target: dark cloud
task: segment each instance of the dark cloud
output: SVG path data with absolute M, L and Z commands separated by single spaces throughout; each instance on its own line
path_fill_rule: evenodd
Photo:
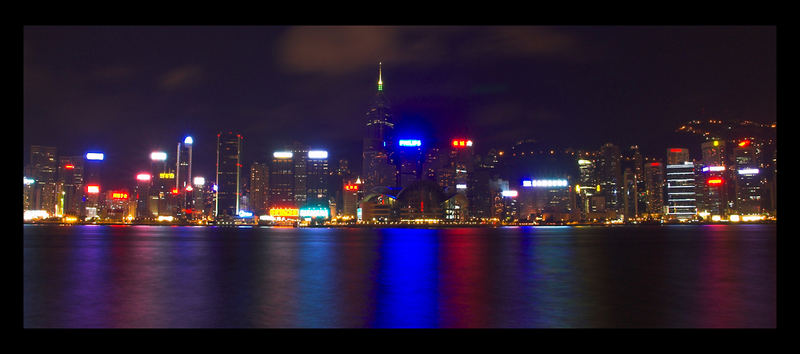
M 170 70 L 159 78 L 159 87 L 165 90 L 171 91 L 196 85 L 202 81 L 204 77 L 204 71 L 202 67 L 198 65 L 186 65 Z
M 390 60 L 395 65 L 410 64 L 427 65 L 499 57 L 523 57 L 562 55 L 574 49 L 576 40 L 571 36 L 551 28 L 533 27 L 293 27 L 286 31 L 279 47 L 280 63 L 291 72 L 339 75 L 361 70 L 366 66 L 374 66 L 378 60 Z

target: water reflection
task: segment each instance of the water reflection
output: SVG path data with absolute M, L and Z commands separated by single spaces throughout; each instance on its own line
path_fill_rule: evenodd
M 233 327 L 370 328 L 445 327 L 449 328 L 578 327 L 775 327 L 775 229 L 773 225 L 630 227 L 525 227 L 486 229 L 332 229 L 226 228 L 140 226 L 125 227 L 87 226 L 60 227 L 31 225 L 24 227 L 24 323 L 26 327 Z

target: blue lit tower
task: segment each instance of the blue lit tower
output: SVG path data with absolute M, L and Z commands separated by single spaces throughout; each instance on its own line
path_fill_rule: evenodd
M 238 215 L 239 210 L 240 188 L 241 175 L 240 177 L 241 164 L 240 159 L 242 138 L 240 134 L 235 134 L 231 132 L 224 133 L 220 132 L 217 136 L 216 184 L 218 188 L 216 198 L 216 203 L 214 217 L 219 218 L 227 217 L 232 218 Z
M 394 124 L 392 120 L 389 103 L 384 94 L 382 79 L 381 65 L 379 62 L 379 77 L 375 99 L 366 114 L 366 134 L 363 141 L 362 167 L 365 189 L 369 190 L 376 186 L 393 186 L 395 182 L 395 170 L 391 162 L 391 153 L 394 144 L 393 137 Z

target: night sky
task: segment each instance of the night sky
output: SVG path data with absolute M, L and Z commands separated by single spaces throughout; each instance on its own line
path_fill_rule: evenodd
M 27 164 L 30 144 L 56 146 L 60 155 L 81 155 L 93 149 L 105 152 L 108 171 L 121 185 L 133 183 L 135 173 L 148 168 L 150 151 L 165 150 L 173 157 L 177 143 L 187 135 L 194 136 L 194 175 L 213 176 L 216 133 L 224 129 L 242 132 L 245 163 L 268 160 L 272 152 L 295 140 L 330 150 L 331 160 L 346 158 L 359 170 L 365 113 L 376 89 L 378 61 L 383 61 L 384 90 L 392 106 L 400 134 L 421 135 L 429 143 L 444 143 L 456 134 L 474 139 L 479 153 L 492 147 L 507 148 L 522 137 L 561 147 L 598 149 L 605 141 L 621 145 L 639 144 L 646 156 L 663 157 L 664 149 L 676 141 L 675 129 L 684 121 L 706 118 L 768 122 L 776 121 L 776 31 L 774 27 L 226 27 L 24 27 L 23 35 L 24 160 Z

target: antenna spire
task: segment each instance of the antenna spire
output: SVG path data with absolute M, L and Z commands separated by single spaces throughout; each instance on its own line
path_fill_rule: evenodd
M 378 87 L 378 91 L 382 91 L 382 85 L 383 87 L 382 80 L 382 62 L 379 62 L 379 74 Z

